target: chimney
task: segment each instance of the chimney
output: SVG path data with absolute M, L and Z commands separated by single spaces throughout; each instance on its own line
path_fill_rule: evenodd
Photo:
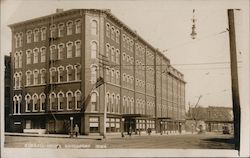
M 63 9 L 61 8 L 57 8 L 56 11 L 56 13 L 60 13 L 63 12 Z

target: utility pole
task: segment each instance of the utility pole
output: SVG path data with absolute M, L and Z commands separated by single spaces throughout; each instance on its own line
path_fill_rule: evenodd
M 236 150 L 240 150 L 240 120 L 241 116 L 240 105 L 239 92 L 238 81 L 237 62 L 236 42 L 235 32 L 234 13 L 234 9 L 229 9 L 227 10 L 228 14 L 229 33 L 230 52 L 231 70 L 231 80 L 232 96 L 233 106 L 234 124 L 234 132 L 235 148 Z
M 103 78 L 104 94 L 104 111 L 103 126 L 103 139 L 106 139 L 106 130 L 107 114 L 107 105 L 106 101 L 107 103 L 106 96 L 106 74 L 105 70 L 107 69 L 107 66 L 109 66 L 108 62 L 109 62 L 106 56 L 101 54 L 100 53 L 99 64 L 100 62 L 102 69 L 103 67 Z

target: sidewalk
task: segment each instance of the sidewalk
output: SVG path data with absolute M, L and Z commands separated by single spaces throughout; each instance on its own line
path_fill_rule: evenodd
M 41 134 L 23 133 L 19 133 L 5 132 L 5 136 L 14 136 L 31 137 L 43 137 L 60 138 L 70 138 L 70 136 L 66 134 Z M 73 137 L 73 139 L 87 139 L 102 140 L 103 138 L 103 136 L 99 135 L 80 135 L 76 138 L 77 137 Z M 121 133 L 107 133 L 106 137 L 107 139 L 118 138 L 122 138 L 121 135 Z M 166 136 L 177 135 L 182 135 L 191 134 L 193 133 L 185 132 L 184 132 L 180 134 L 178 132 L 176 133 L 171 132 L 173 133 L 167 132 L 169 133 L 165 132 L 167 133 L 163 133 L 162 135 Z M 146 133 L 142 133 L 141 135 L 137 134 L 132 134 L 133 138 L 135 135 L 136 137 L 145 136 L 150 136 Z M 159 133 L 151 133 L 150 137 L 151 136 L 160 136 L 161 134 Z M 124 137 L 126 138 L 130 137 L 125 131 L 124 133 Z

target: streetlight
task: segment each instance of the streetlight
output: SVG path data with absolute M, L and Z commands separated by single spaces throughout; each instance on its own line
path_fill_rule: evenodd
M 162 136 L 162 126 L 163 122 L 161 120 L 160 122 L 160 133 Z
M 121 131 L 121 136 L 124 137 L 124 124 L 125 118 L 122 118 Z
M 70 137 L 73 137 L 73 117 L 70 117 L 71 130 L 70 131 Z

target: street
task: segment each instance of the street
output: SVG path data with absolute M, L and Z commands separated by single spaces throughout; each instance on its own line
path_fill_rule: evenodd
M 60 148 L 83 149 L 141 149 L 145 148 L 150 149 L 234 149 L 233 139 L 233 135 L 209 134 L 186 134 L 184 135 L 166 135 L 138 136 L 132 135 L 131 137 L 127 136 L 126 138 L 120 138 L 116 137 L 103 140 L 75 138 L 61 138 L 45 137 L 9 136 L 5 136 L 5 147 L 8 148 Z

